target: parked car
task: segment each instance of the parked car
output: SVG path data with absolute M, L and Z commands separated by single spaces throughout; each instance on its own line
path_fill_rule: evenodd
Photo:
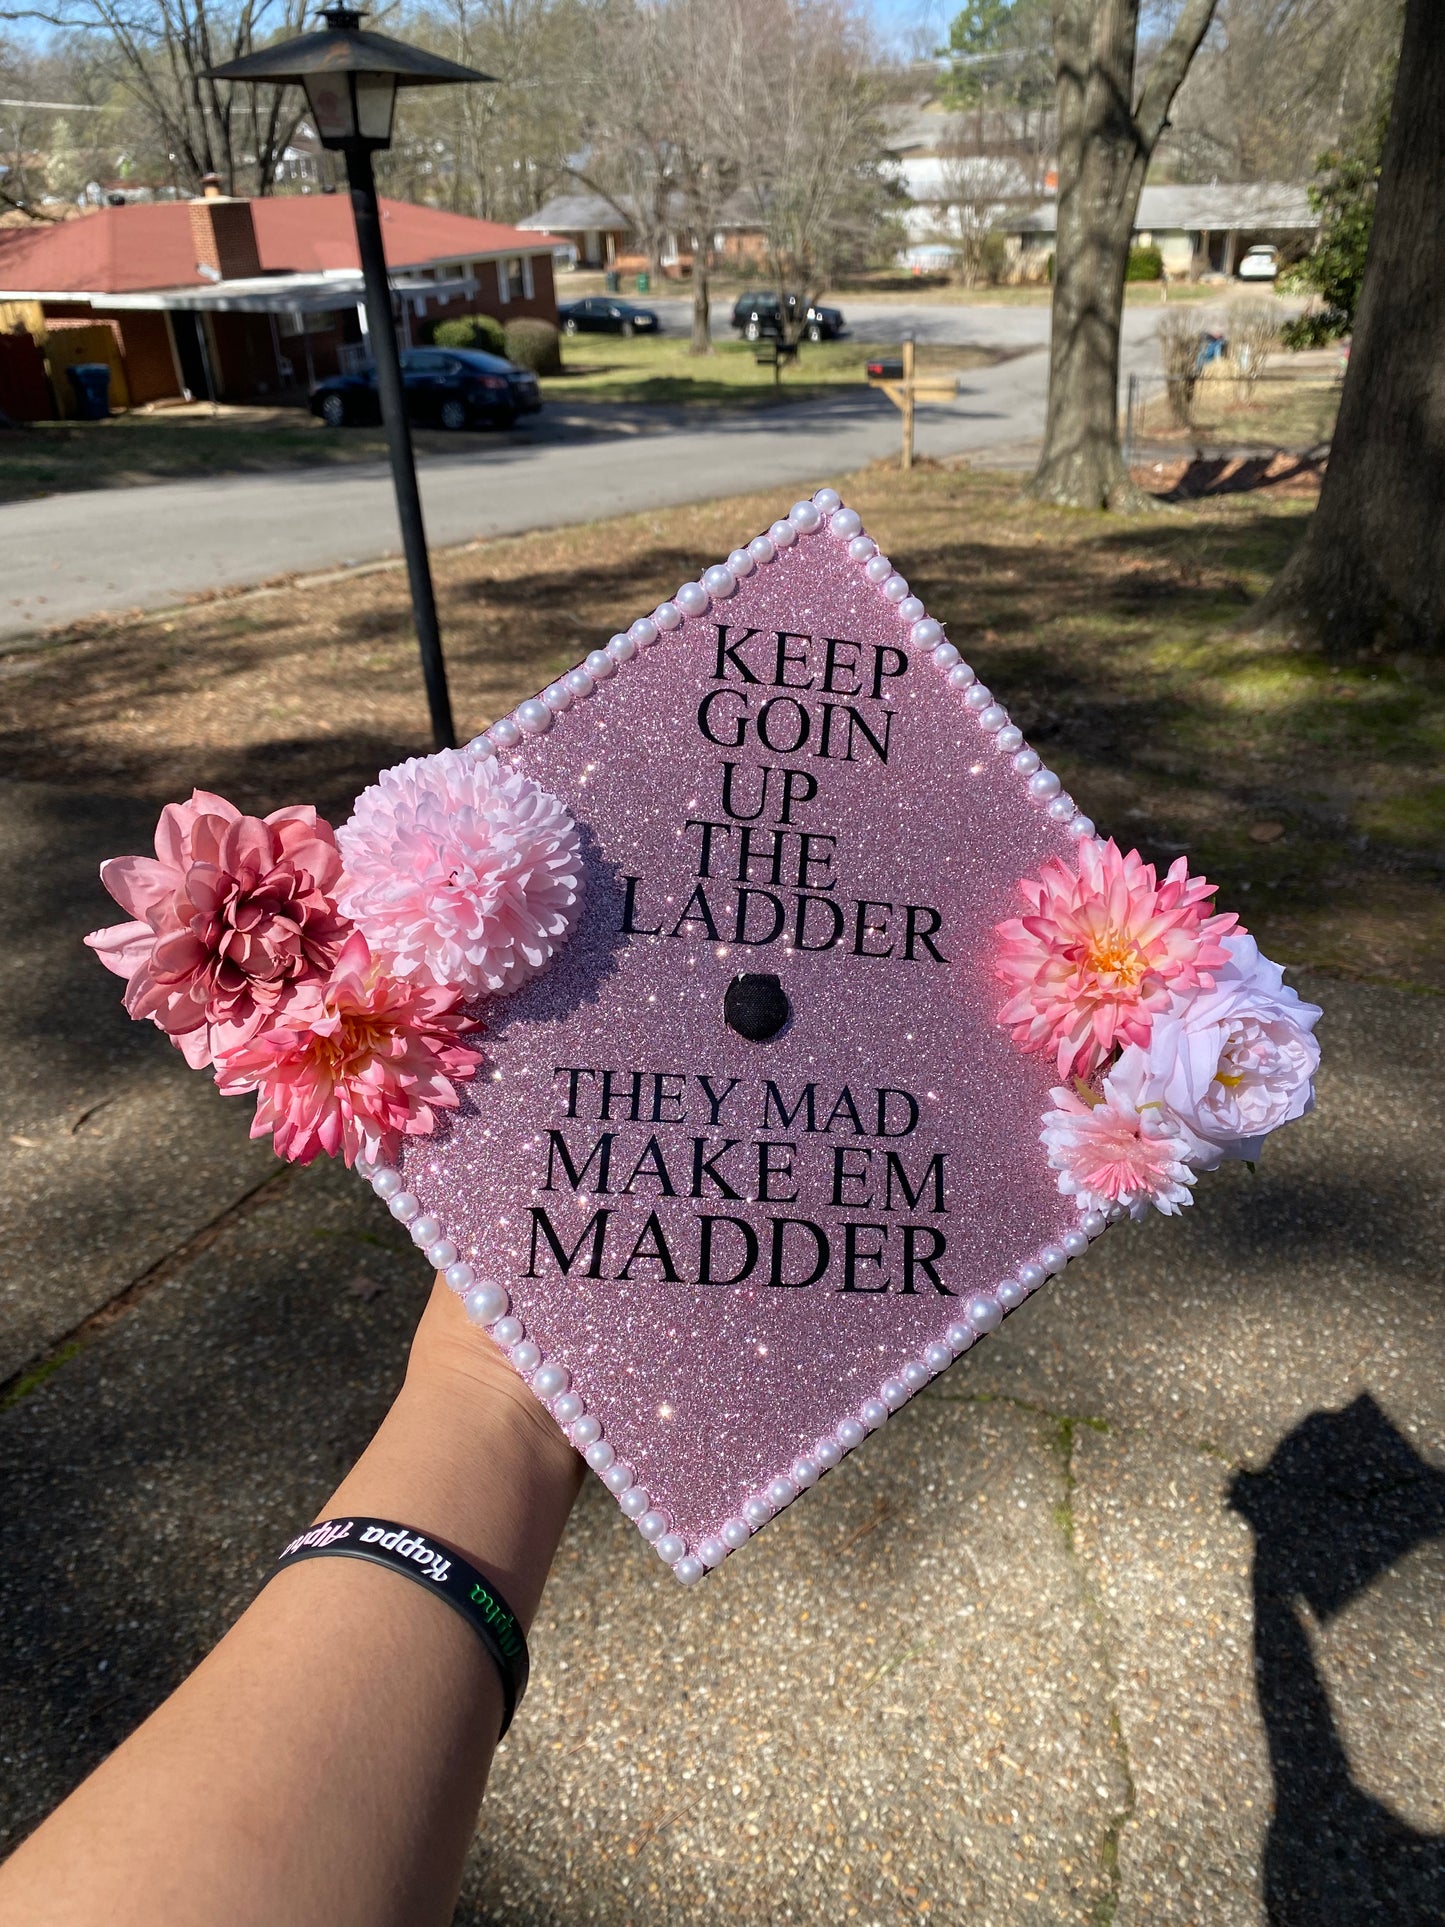
M 661 322 L 655 311 L 613 296 L 603 295 L 585 297 L 560 307 L 558 313 L 564 333 L 595 332 L 615 333 L 627 338 L 637 334 L 661 332 Z
M 481 426 L 511 427 L 519 417 L 538 412 L 542 405 L 537 376 L 497 356 L 476 350 L 422 348 L 401 353 L 402 383 L 411 420 L 452 430 Z M 380 405 L 374 364 L 352 373 L 338 375 L 317 383 L 310 396 L 310 410 L 332 427 L 379 422 Z
M 1245 280 L 1275 280 L 1279 271 L 1278 248 L 1271 244 L 1258 244 L 1248 248 L 1239 263 L 1236 271 L 1238 278 Z
M 789 329 L 814 342 L 836 338 L 845 332 L 844 316 L 838 308 L 810 303 L 802 309 L 799 295 L 788 293 L 782 303 L 776 293 L 743 293 L 734 305 L 731 325 L 749 341 L 756 341 L 766 337 L 781 338 L 783 334 L 784 301 Z

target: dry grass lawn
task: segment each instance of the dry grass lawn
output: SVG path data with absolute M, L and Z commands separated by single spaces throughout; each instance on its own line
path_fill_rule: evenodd
M 1225 494 L 1130 520 L 1046 512 L 1023 501 L 1012 479 L 923 467 L 906 476 L 879 466 L 842 483 L 846 496 L 1099 824 L 1164 862 L 1185 851 L 1279 958 L 1351 976 L 1445 991 L 1445 755 L 1445 674 L 1439 664 L 1395 658 L 1340 666 L 1235 627 L 1300 536 L 1309 495 Z M 162 801 L 204 784 L 255 810 L 311 799 L 334 816 L 379 767 L 429 746 L 403 573 L 390 568 L 252 597 L 221 599 L 131 626 L 83 631 L 0 661 L 0 765 L 14 775 Z M 787 506 L 760 495 L 470 546 L 437 556 L 437 578 L 459 726 L 470 735 Z

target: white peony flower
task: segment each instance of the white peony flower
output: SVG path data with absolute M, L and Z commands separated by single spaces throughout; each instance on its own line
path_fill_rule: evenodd
M 1199 1169 L 1212 1168 L 1225 1158 L 1254 1160 L 1267 1134 L 1306 1113 L 1313 1104 L 1312 1080 L 1321 1055 L 1312 1030 L 1323 1013 L 1283 983 L 1283 969 L 1263 956 L 1249 935 L 1237 930 L 1222 938 L 1230 962 L 1214 971 L 1214 987 L 1175 997 L 1168 1012 L 1155 1015 L 1148 1044 L 1127 1049 L 1118 1066 L 1130 1076 L 1141 1074 L 1146 1100 L 1163 1105 L 1182 1125 L 1191 1143 L 1190 1161 Z
M 338 904 L 398 978 L 460 987 L 476 995 L 510 993 L 550 961 L 576 921 L 582 878 L 582 855 L 577 827 L 561 801 L 529 778 L 501 767 L 494 758 L 448 749 L 386 771 L 358 797 L 352 816 L 336 834 L 345 869 L 338 891 Z

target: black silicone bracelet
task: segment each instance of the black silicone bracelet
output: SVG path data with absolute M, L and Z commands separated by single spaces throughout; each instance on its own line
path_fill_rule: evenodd
M 412 1579 L 450 1605 L 474 1628 L 495 1663 L 502 1683 L 504 1707 L 501 1735 L 505 1735 L 529 1679 L 529 1655 L 522 1627 L 491 1581 L 443 1543 L 393 1521 L 356 1517 L 321 1521 L 293 1539 L 280 1553 L 273 1574 L 306 1559 L 328 1556 L 349 1556 L 373 1562 Z

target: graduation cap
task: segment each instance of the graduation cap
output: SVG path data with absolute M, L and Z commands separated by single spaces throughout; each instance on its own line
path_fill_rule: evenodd
M 1197 1168 L 1256 1152 L 1261 1135 L 1309 1108 L 1316 1018 L 1180 859 L 1165 876 L 1105 842 L 834 490 L 819 490 L 468 745 L 386 771 L 336 834 L 305 807 L 253 819 L 204 791 L 162 813 L 154 858 L 115 858 L 101 876 L 135 919 L 87 939 L 127 983 L 126 1008 L 157 1023 L 227 1091 L 259 1094 L 254 1130 L 290 1159 L 342 1154 L 362 1172 L 681 1581 L 696 1583 L 1121 1217 L 1187 1204 Z
M 406 1192 L 456 1242 L 473 1303 L 646 1536 L 684 1581 L 698 1578 L 874 1430 L 1088 1241 L 1038 1141 L 1054 1068 L 1018 1052 L 999 1025 L 993 930 L 1013 906 L 1019 879 L 1093 830 L 849 509 L 826 489 L 587 658 L 581 669 L 493 727 L 483 747 L 563 801 L 585 836 L 580 917 L 548 970 L 489 1010 L 485 1070 L 443 1137 L 410 1140 L 397 1166 Z

